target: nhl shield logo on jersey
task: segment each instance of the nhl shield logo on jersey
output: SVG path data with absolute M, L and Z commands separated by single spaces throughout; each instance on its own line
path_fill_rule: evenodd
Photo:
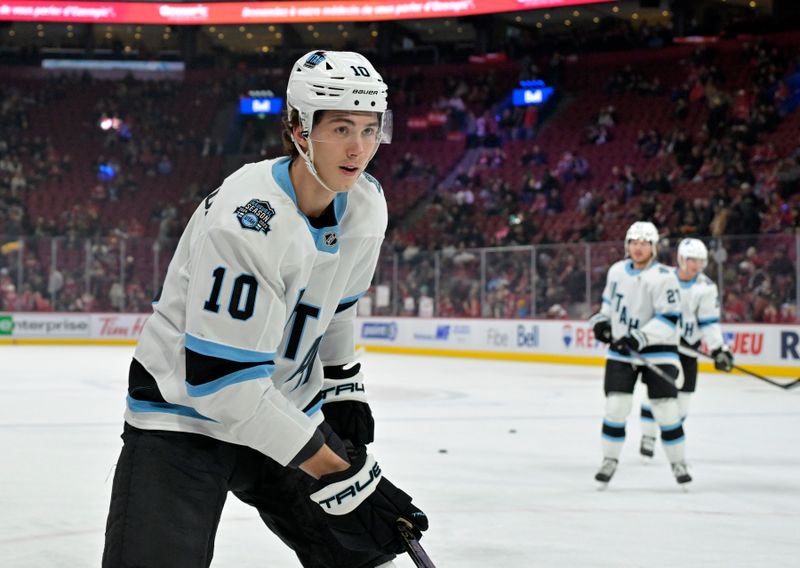
M 269 221 L 275 215 L 275 211 L 268 201 L 253 199 L 246 204 L 238 207 L 234 212 L 239 220 L 240 224 L 242 228 L 254 230 L 266 234 L 270 231 Z
M 324 239 L 325 245 L 329 247 L 334 247 L 338 241 L 338 237 L 336 232 L 329 232 L 324 234 Z

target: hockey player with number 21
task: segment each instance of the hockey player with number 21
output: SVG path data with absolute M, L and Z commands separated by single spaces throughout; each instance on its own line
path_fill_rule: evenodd
M 627 418 L 632 408 L 632 395 L 639 375 L 646 386 L 655 420 L 660 425 L 662 442 L 677 482 L 683 485 L 691 480 L 684 460 L 685 440 L 676 397 L 682 378 L 678 354 L 680 306 L 680 290 L 672 270 L 656 261 L 659 236 L 656 228 L 651 222 L 634 222 L 628 230 L 625 239 L 626 259 L 617 262 L 610 267 L 602 297 L 601 310 L 590 319 L 596 339 L 609 344 L 605 371 L 604 386 L 606 401 L 602 432 L 603 462 L 594 479 L 606 485 L 615 473 L 625 438 Z M 648 363 L 661 370 L 660 375 L 648 367 Z
M 678 268 L 674 272 L 681 290 L 681 318 L 679 326 L 681 335 L 679 353 L 684 380 L 677 399 L 681 420 L 685 421 L 688 413 L 690 397 L 696 388 L 698 367 L 696 352 L 699 348 L 702 339 L 711 352 L 717 370 L 729 372 L 733 369 L 733 355 L 724 341 L 720 324 L 720 301 L 716 284 L 703 273 L 708 263 L 708 251 L 703 242 L 693 238 L 686 238 L 679 243 L 677 253 Z M 655 423 L 650 405 L 645 402 L 641 408 L 642 430 L 643 434 L 639 452 L 648 459 L 654 456 L 656 433 Z
M 419 538 L 428 525 L 426 515 L 412 504 L 412 498 L 389 482 L 366 447 L 373 439 L 373 422 L 354 349 L 353 322 L 356 300 L 369 288 L 387 223 L 386 202 L 380 184 L 364 171 L 381 143 L 390 141 L 391 123 L 385 83 L 367 59 L 357 53 L 316 51 L 299 58 L 289 76 L 284 139 L 288 157 L 247 164 L 230 176 L 202 202 L 187 225 L 170 264 L 161 295 L 143 331 L 130 368 L 122 451 L 115 470 L 103 560 L 104 568 L 141 567 L 196 568 L 210 566 L 217 527 L 228 492 L 257 509 L 266 526 L 294 551 L 302 566 L 318 568 L 367 568 L 393 565 L 392 558 L 404 550 L 397 524 L 404 521 Z M 270 565 L 269 559 L 254 558 L 254 564 Z

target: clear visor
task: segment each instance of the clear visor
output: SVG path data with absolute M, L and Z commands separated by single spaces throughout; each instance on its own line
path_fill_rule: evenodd
M 312 129 L 308 138 L 315 143 L 356 144 L 362 145 L 367 148 L 374 148 L 382 143 L 387 144 L 391 143 L 392 133 L 392 112 L 388 110 L 382 114 L 366 112 L 328 112 L 322 118 Z

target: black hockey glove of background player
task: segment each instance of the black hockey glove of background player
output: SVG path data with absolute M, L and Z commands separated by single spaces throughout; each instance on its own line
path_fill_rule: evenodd
M 595 323 L 593 327 L 593 332 L 596 339 L 601 342 L 609 344 L 612 342 L 611 323 L 607 320 L 600 320 Z
M 714 359 L 714 365 L 717 370 L 728 372 L 732 372 L 734 361 L 733 356 L 726 344 L 712 351 L 711 355 Z
M 362 447 L 355 455 L 351 455 L 351 466 L 348 470 L 324 476 L 315 484 L 311 498 L 322 507 L 329 526 L 336 537 L 344 547 L 354 550 L 378 550 L 388 554 L 400 554 L 405 549 L 396 524 L 401 518 L 411 522 L 416 538 L 421 538 L 421 532 L 428 529 L 428 521 L 426 515 L 412 504 L 412 498 L 382 476 L 380 467 L 371 455 Z
M 638 352 L 647 345 L 647 341 L 645 335 L 638 330 L 631 330 L 630 334 L 616 340 L 611 343 L 611 348 L 620 353 L 628 353 L 632 350 Z
M 370 407 L 366 401 L 366 397 L 360 362 L 347 369 L 344 365 L 324 367 L 324 383 L 321 391 L 324 401 L 322 410 L 326 420 L 331 426 L 336 434 L 344 440 L 349 440 L 356 446 L 370 444 L 374 439 L 374 422 Z

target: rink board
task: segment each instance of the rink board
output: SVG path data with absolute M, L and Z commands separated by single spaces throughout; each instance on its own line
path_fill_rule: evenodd
M 387 353 L 591 365 L 604 364 L 606 345 L 595 340 L 590 324 L 581 320 L 542 320 L 411 318 L 358 318 L 354 323 L 356 343 L 369 351 Z M 148 316 L 144 314 L 89 313 L 0 313 L 0 344 L 95 345 L 134 345 Z M 726 342 L 736 356 L 736 362 L 757 372 L 774 376 L 800 377 L 800 324 L 727 324 L 723 327 Z M 701 362 L 701 371 L 712 371 L 714 366 L 707 362 Z

